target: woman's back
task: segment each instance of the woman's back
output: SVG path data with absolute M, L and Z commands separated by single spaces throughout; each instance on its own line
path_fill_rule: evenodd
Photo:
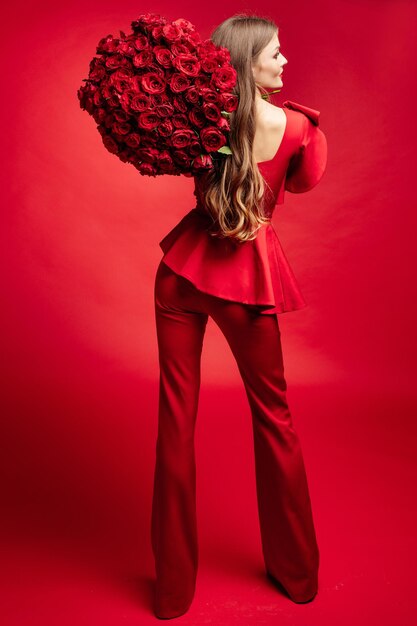
M 257 99 L 257 118 L 256 129 L 253 144 L 253 150 L 254 158 L 257 163 L 268 161 L 272 159 L 278 151 L 284 135 L 287 122 L 287 118 L 283 109 L 265 101 Z

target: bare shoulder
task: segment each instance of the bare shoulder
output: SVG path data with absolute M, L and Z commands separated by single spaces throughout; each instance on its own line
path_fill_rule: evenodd
M 266 130 L 270 130 L 275 129 L 280 130 L 286 123 L 286 117 L 285 113 L 283 109 L 267 101 L 263 101 L 259 103 L 257 109 L 257 122 L 259 126 Z

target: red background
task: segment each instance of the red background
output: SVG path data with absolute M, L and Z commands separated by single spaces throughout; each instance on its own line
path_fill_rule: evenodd
M 416 413 L 416 94 L 415 3 L 402 1 L 332 1 L 195 3 L 179 2 L 175 11 L 169 3 L 102 2 L 30 2 L 7 9 L 2 22 L 2 229 L 2 453 L 0 462 L 3 548 L 2 621 L 7 624 L 154 624 L 151 606 L 154 571 L 150 543 L 150 513 L 157 418 L 158 365 L 153 306 L 153 281 L 161 253 L 158 242 L 194 204 L 193 181 L 184 177 L 146 178 L 105 150 L 92 118 L 79 108 L 76 94 L 101 36 L 130 30 L 130 22 L 143 12 L 158 12 L 171 20 L 186 16 L 206 38 L 219 22 L 238 11 L 255 11 L 276 20 L 286 64 L 283 90 L 273 101 L 294 100 L 321 111 L 320 124 L 328 139 L 329 164 L 321 183 L 308 194 L 290 195 L 276 211 L 273 221 L 309 306 L 301 311 L 280 315 L 289 402 L 303 446 L 321 555 L 320 592 L 310 605 L 294 605 L 264 579 L 257 514 L 250 413 L 237 367 L 222 334 L 209 319 L 202 359 L 202 387 L 196 437 L 200 552 L 199 580 L 194 603 L 182 623 L 256 624 L 260 623 L 342 625 L 410 623 L 413 612 L 416 507 L 414 498 Z

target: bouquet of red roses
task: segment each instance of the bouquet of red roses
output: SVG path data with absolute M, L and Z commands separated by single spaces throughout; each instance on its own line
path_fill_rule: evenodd
M 133 33 L 126 35 L 122 30 L 117 38 L 110 35 L 100 40 L 94 57 L 90 63 L 89 75 L 77 92 L 80 106 L 94 118 L 106 149 L 115 154 L 124 162 L 133 164 L 141 175 L 154 176 L 166 174 L 191 176 L 214 167 L 213 159 L 223 158 L 232 152 L 227 144 L 230 129 L 229 114 L 237 108 L 239 98 L 232 92 L 237 80 L 237 72 L 230 62 L 230 53 L 227 48 L 215 46 L 210 39 L 202 41 L 191 22 L 181 18 L 171 22 L 157 14 L 144 14 L 131 23 Z

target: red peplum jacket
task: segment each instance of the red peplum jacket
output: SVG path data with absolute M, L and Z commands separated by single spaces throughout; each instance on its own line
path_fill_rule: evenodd
M 282 313 L 299 309 L 307 305 L 291 268 L 286 258 L 275 230 L 271 222 L 264 225 L 258 230 L 256 239 L 237 244 L 236 242 L 211 236 L 207 233 L 206 228 L 211 219 L 204 207 L 204 175 L 194 177 L 197 203 L 159 243 L 164 255 L 162 259 L 173 271 L 191 281 L 199 290 L 224 299 L 259 306 L 261 314 Z M 272 217 L 276 204 L 283 204 L 285 191 L 296 193 L 305 192 L 313 188 L 320 180 L 325 170 L 327 161 L 327 143 L 325 135 L 318 126 L 320 112 L 287 99 L 282 105 L 286 116 L 286 126 L 280 146 L 272 160 L 258 162 L 259 170 L 272 189 L 265 198 L 267 216 Z

